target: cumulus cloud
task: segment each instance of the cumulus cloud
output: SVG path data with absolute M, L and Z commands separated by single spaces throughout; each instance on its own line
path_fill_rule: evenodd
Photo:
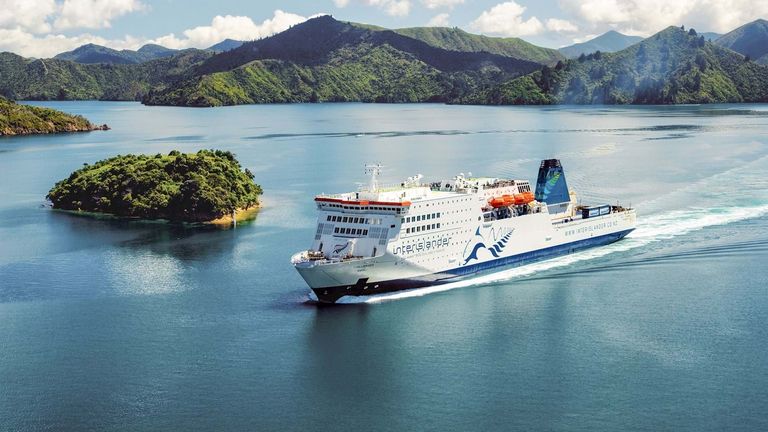
M 506 36 L 522 36 L 535 35 L 541 33 L 545 27 L 543 23 L 536 17 L 532 17 L 525 20 L 523 17 L 526 7 L 520 5 L 514 1 L 509 1 L 495 5 L 490 9 L 482 12 L 478 18 L 471 22 L 470 27 L 475 30 L 485 33 Z
M 433 17 L 425 24 L 429 27 L 445 27 L 449 25 L 449 21 L 450 15 L 447 13 L 442 13 Z
M 0 29 L 17 29 L 37 33 L 44 33 L 51 30 L 51 26 L 48 20 L 57 10 L 57 5 L 54 0 L 42 0 L 34 2 L 27 0 L 0 0 Z
M 749 0 L 633 0 L 561 0 L 561 6 L 576 17 L 592 27 L 604 27 L 609 26 L 625 33 L 647 36 L 671 25 L 684 25 L 706 31 L 726 32 L 757 18 L 768 15 L 768 2 Z
M 129 35 L 121 39 L 109 39 L 87 33 L 72 36 L 63 34 L 36 34 L 29 28 L 22 27 L 17 22 L 13 28 L 3 28 L 0 24 L 0 51 L 10 51 L 24 56 L 43 58 L 51 57 L 61 52 L 68 51 L 88 43 L 103 45 L 115 49 L 136 49 L 147 43 L 155 43 L 171 48 L 179 49 L 192 47 L 199 48 L 206 48 L 228 38 L 239 40 L 250 40 L 263 38 L 285 30 L 310 18 L 321 15 L 320 14 L 307 17 L 282 11 L 277 9 L 272 17 L 256 24 L 251 18 L 243 16 L 217 16 L 213 18 L 210 25 L 194 27 L 184 31 L 180 35 L 170 34 L 151 39 L 134 37 Z M 0 13 L 0 21 L 4 18 Z
M 410 13 L 411 5 L 411 0 L 357 0 L 361 3 L 370 6 L 374 6 L 384 11 L 391 16 L 405 16 Z M 335 5 L 340 8 L 346 7 L 350 2 L 352 0 L 333 0 Z M 433 0 L 440 2 L 452 1 L 454 2 L 457 0 Z
M 263 38 L 285 30 L 294 25 L 305 21 L 309 18 L 277 9 L 272 18 L 267 19 L 258 24 L 248 17 L 227 15 L 214 17 L 210 25 L 200 26 L 183 31 L 182 36 L 177 36 L 173 33 L 153 39 L 150 42 L 177 49 L 193 47 L 200 48 L 206 48 L 227 38 L 238 40 L 250 40 Z
M 54 27 L 58 29 L 64 29 L 83 28 L 94 29 L 110 27 L 110 21 L 114 18 L 130 13 L 146 9 L 145 5 L 138 0 L 64 0 L 59 6 L 56 18 L 54 22 Z
M 448 8 L 452 8 L 456 5 L 465 3 L 464 0 L 421 0 L 422 4 L 429 9 L 434 9 L 446 7 Z
M 0 51 L 10 51 L 28 57 L 49 58 L 59 53 L 72 50 L 82 45 L 90 43 L 108 46 L 114 49 L 134 49 L 143 44 L 141 40 L 130 36 L 120 39 L 107 39 L 89 34 L 83 34 L 75 36 L 67 36 L 59 34 L 36 35 L 18 28 L 13 29 L 0 29 Z
M 574 24 L 569 21 L 561 19 L 551 18 L 546 20 L 546 29 L 555 32 L 563 32 L 570 33 L 578 31 L 578 27 Z

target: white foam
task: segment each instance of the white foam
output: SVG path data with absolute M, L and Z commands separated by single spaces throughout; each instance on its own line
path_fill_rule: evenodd
M 621 241 L 602 247 L 598 247 L 581 252 L 481 276 L 458 282 L 435 286 L 369 296 L 344 296 L 336 302 L 346 304 L 375 303 L 421 296 L 466 287 L 505 281 L 568 266 L 645 246 L 652 243 L 680 236 L 709 227 L 723 225 L 768 215 L 768 204 L 751 207 L 714 208 L 710 209 L 696 208 L 674 211 L 642 218 L 638 224 L 637 229 Z

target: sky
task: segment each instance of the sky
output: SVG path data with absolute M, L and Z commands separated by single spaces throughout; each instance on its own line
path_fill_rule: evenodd
M 442 26 L 459 27 L 469 32 L 491 36 L 518 37 L 541 46 L 557 48 L 590 39 L 609 30 L 616 30 L 626 34 L 648 36 L 671 25 L 692 27 L 701 32 L 709 31 L 723 33 L 759 18 L 768 18 L 768 0 L 423 0 L 68 0 L 0 0 L 0 51 L 10 51 L 28 57 L 50 57 L 90 42 L 118 49 L 136 49 L 147 43 L 156 43 L 172 48 L 206 48 L 224 39 L 251 40 L 269 36 L 316 15 L 329 14 L 340 20 L 368 23 L 390 28 L 422 26 Z

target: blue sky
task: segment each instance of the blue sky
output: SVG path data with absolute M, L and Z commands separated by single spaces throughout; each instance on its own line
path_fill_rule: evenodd
M 539 45 L 556 48 L 585 40 L 612 29 L 629 34 L 647 36 L 670 25 L 685 25 L 701 31 L 726 32 L 755 19 L 768 17 L 768 1 L 742 0 L 408 0 L 221 0 L 213 1 L 191 0 L 0 0 L 0 49 L 34 57 L 48 57 L 86 43 L 96 43 L 119 49 L 135 49 L 147 42 L 157 43 L 174 48 L 207 47 L 225 38 L 254 39 L 271 35 L 317 14 L 331 14 L 338 19 L 375 24 L 391 28 L 431 25 L 457 26 L 471 32 L 495 36 L 519 37 Z

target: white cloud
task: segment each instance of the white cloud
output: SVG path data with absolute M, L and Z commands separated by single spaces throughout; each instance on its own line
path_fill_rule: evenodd
M 183 31 L 180 36 L 170 34 L 151 39 L 133 37 L 129 35 L 121 39 L 108 39 L 87 33 L 72 36 L 61 34 L 36 34 L 30 29 L 23 28 L 17 22 L 14 28 L 0 28 L 0 51 L 10 51 L 27 57 L 48 58 L 62 52 L 74 49 L 84 44 L 91 43 L 107 46 L 114 49 L 136 49 L 147 43 L 154 43 L 177 49 L 194 47 L 199 48 L 206 48 L 227 38 L 239 40 L 251 40 L 270 36 L 318 15 L 308 17 L 276 10 L 272 17 L 257 24 L 251 18 L 243 16 L 217 16 L 213 18 L 210 25 L 196 27 Z
M 57 16 L 54 22 L 54 27 L 58 29 L 64 29 L 83 28 L 94 29 L 110 27 L 110 21 L 115 18 L 123 15 L 145 9 L 145 5 L 140 0 L 64 0 L 58 7 Z
M 57 6 L 54 0 L 42 0 L 34 2 L 27 0 L 0 0 L 0 29 L 18 29 L 38 33 L 44 33 L 50 31 L 51 27 L 48 21 L 49 17 L 56 12 Z
M 59 53 L 72 50 L 82 45 L 90 43 L 108 46 L 114 49 L 135 49 L 143 44 L 141 40 L 128 36 L 123 39 L 110 40 L 89 34 L 83 34 L 71 37 L 59 34 L 49 34 L 41 37 L 18 28 L 14 29 L 0 29 L 0 51 L 10 51 L 26 57 L 49 58 Z
M 272 18 L 264 20 L 261 24 L 256 24 L 251 18 L 244 16 L 217 16 L 213 18 L 211 24 L 206 26 L 200 26 L 183 31 L 182 36 L 178 37 L 174 34 L 165 35 L 154 39 L 150 42 L 177 49 L 193 47 L 200 48 L 206 48 L 228 38 L 238 40 L 250 40 L 263 38 L 285 30 L 308 19 L 307 17 L 282 11 L 276 10 Z
M 429 9 L 434 9 L 446 7 L 448 8 L 452 8 L 456 5 L 465 3 L 464 0 L 421 0 L 422 4 Z
M 410 13 L 411 5 L 411 0 L 357 0 L 360 2 L 369 6 L 374 6 L 385 11 L 389 16 L 405 16 Z M 340 8 L 344 8 L 349 4 L 351 0 L 333 0 L 335 5 Z M 455 2 L 457 0 L 432 0 L 434 1 L 451 2 L 451 1 Z
M 578 31 L 578 27 L 571 22 L 566 20 L 554 18 L 551 18 L 546 20 L 546 26 L 547 30 L 555 32 L 570 32 L 570 33 Z
M 440 13 L 429 20 L 426 25 L 429 27 L 445 27 L 449 25 L 449 21 L 450 15 L 447 13 Z
M 600 28 L 612 27 L 624 33 L 647 36 L 672 25 L 676 26 L 683 25 L 705 31 L 727 32 L 754 19 L 768 15 L 768 2 L 750 0 L 592 0 L 560 0 L 561 7 L 593 28 Z
M 538 18 L 534 17 L 524 20 L 522 16 L 526 8 L 513 1 L 509 1 L 495 5 L 495 6 L 481 13 L 481 15 L 470 24 L 471 28 L 484 33 L 495 34 L 505 36 L 523 36 L 539 34 L 544 30 L 544 26 Z

